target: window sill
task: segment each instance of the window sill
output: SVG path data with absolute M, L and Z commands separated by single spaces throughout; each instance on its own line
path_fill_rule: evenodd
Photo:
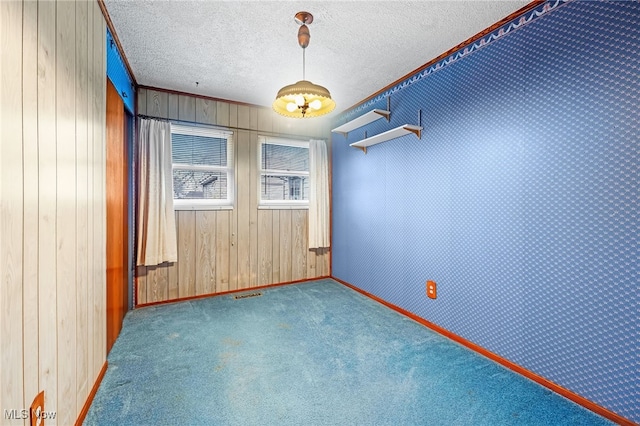
M 235 206 L 231 205 L 174 205 L 174 211 L 198 211 L 219 210 L 233 210 Z
M 308 210 L 309 207 L 308 204 L 265 204 L 261 205 L 257 205 L 259 210 Z

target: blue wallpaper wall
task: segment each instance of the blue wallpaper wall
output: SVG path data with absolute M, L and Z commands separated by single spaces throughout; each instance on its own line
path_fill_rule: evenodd
M 437 324 L 631 420 L 640 423 L 640 333 L 638 283 L 638 149 L 640 138 L 640 1 L 556 1 L 543 4 L 521 18 L 338 118 L 336 126 L 374 108 L 386 109 L 386 95 L 391 97 L 391 123 L 380 120 L 343 136 L 333 133 L 333 275 Z M 365 129 L 370 136 L 406 123 L 418 125 L 418 110 L 422 110 L 423 139 L 411 135 L 371 147 L 366 154 L 347 145 L 362 138 Z M 424 296 L 427 278 L 438 282 L 438 300 Z

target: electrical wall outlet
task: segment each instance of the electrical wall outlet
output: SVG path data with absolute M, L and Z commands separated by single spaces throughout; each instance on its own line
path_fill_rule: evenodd
M 426 284 L 426 293 L 428 297 L 432 299 L 436 299 L 437 295 L 436 283 L 437 282 L 428 280 Z

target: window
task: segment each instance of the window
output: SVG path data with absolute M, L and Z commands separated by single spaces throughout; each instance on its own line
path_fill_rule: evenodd
M 300 141 L 267 137 L 260 136 L 259 140 L 260 144 L 260 186 L 260 206 L 289 206 L 304 207 L 308 206 L 309 190 L 309 141 Z
M 233 207 L 233 147 L 232 132 L 205 127 L 188 126 L 171 124 L 174 203 L 175 209 L 182 210 Z

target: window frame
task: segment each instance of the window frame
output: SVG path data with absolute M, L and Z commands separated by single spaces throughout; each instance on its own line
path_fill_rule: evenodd
M 197 124 L 189 124 L 170 122 L 171 128 L 172 148 L 173 146 L 173 134 L 177 134 L 215 138 L 227 140 L 227 166 L 198 165 L 175 163 L 172 155 L 172 186 L 173 184 L 173 175 L 175 170 L 218 172 L 223 172 L 227 174 L 227 199 L 179 199 L 173 198 L 174 206 L 174 211 L 184 210 L 188 211 L 193 210 L 214 210 L 233 209 L 235 201 L 235 183 L 234 132 L 228 129 Z
M 258 164 L 257 179 L 258 197 L 258 209 L 308 209 L 309 205 L 309 200 L 262 200 L 262 177 L 265 175 L 290 176 L 305 176 L 310 179 L 310 171 L 290 171 L 278 169 L 262 169 L 262 159 L 263 145 L 266 144 L 300 147 L 310 150 L 310 142 L 307 140 L 293 139 L 278 137 L 259 135 L 258 140 L 257 160 Z

